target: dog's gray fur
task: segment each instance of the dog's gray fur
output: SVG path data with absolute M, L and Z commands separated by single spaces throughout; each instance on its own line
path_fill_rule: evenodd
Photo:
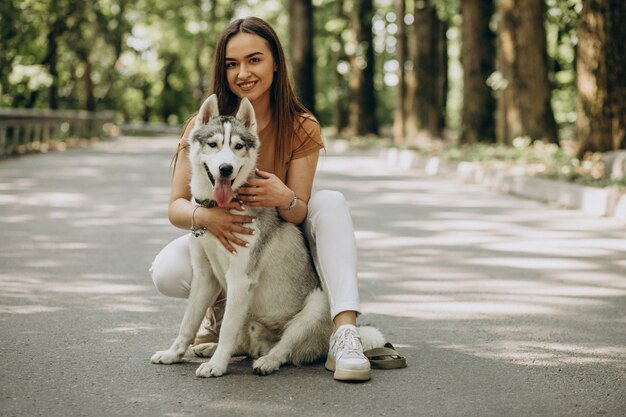
M 247 207 L 244 212 L 236 212 L 256 217 L 252 225 L 256 233 L 246 237 L 250 247 L 239 248 L 236 255 L 229 253 L 219 240 L 208 232 L 197 238 L 192 237 L 190 246 L 193 271 L 193 277 L 189 299 L 179 334 L 169 350 L 155 353 L 150 360 L 154 363 L 167 364 L 179 362 L 193 339 L 209 304 L 224 288 L 227 300 L 218 344 L 199 350 L 202 355 L 212 355 L 211 359 L 197 368 L 196 375 L 202 377 L 216 377 L 225 373 L 232 354 L 247 354 L 258 358 L 253 363 L 254 372 L 262 375 L 274 372 L 284 363 L 301 364 L 319 360 L 326 355 L 330 336 L 333 330 L 327 297 L 322 291 L 301 231 L 295 225 L 281 220 L 275 209 Z M 216 96 L 211 96 L 203 104 L 190 134 L 191 190 L 196 201 L 214 200 L 215 180 L 232 180 L 232 188 L 235 192 L 254 172 L 260 142 L 256 134 L 256 122 L 252 105 L 244 97 L 236 117 L 219 116 Z M 232 174 L 226 178 L 220 176 L 220 168 L 224 163 L 233 166 Z

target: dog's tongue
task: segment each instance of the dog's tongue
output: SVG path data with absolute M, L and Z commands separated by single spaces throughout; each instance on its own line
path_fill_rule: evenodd
M 230 180 L 218 179 L 215 184 L 213 192 L 214 197 L 219 207 L 225 207 L 231 201 L 233 197 L 233 193 Z

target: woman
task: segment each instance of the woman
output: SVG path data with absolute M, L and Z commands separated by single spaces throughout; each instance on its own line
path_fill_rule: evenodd
M 343 194 L 331 191 L 322 191 L 310 196 L 320 151 L 323 147 L 319 124 L 298 101 L 290 84 L 283 49 L 273 29 L 261 19 L 251 17 L 233 21 L 223 32 L 217 44 L 214 58 L 211 94 L 217 94 L 221 114 L 234 114 L 242 98 L 247 97 L 254 107 L 261 144 L 258 162 L 257 179 L 249 179 L 248 186 L 238 190 L 241 204 L 258 207 L 277 208 L 279 215 L 286 221 L 303 226 L 322 285 L 330 300 L 331 312 L 336 329 L 331 338 L 327 366 L 338 380 L 370 380 L 370 364 L 365 356 L 355 325 L 360 309 L 356 278 L 356 246 L 351 218 Z M 186 298 L 189 292 L 192 273 L 188 247 L 190 235 L 188 234 L 167 245 L 156 257 L 151 269 L 152 277 L 157 289 L 165 295 Z M 201 208 L 196 210 L 194 217 L 196 227 L 204 227 L 216 236 L 229 251 L 236 253 L 236 246 L 246 246 L 245 236 L 253 232 L 244 226 L 254 220 L 250 217 L 236 214 L 241 207 L 239 202 L 232 202 L 228 208 Z M 193 118 L 185 128 L 175 160 L 168 213 L 171 223 L 183 229 L 190 229 L 193 209 L 189 184 L 190 176 L 187 137 L 193 125 Z M 214 307 L 208 311 L 195 343 L 217 341 L 218 328 L 224 300 L 213 300 Z

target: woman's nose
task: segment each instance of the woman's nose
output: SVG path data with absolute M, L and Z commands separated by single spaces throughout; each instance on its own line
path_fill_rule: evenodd
M 239 73 L 238 76 L 240 79 L 244 79 L 248 78 L 250 74 L 248 70 L 246 65 L 241 65 L 239 69 Z

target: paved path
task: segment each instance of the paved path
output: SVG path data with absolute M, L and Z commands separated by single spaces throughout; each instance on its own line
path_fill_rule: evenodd
M 175 335 L 185 303 L 158 295 L 146 271 L 155 253 L 169 240 L 181 234 L 167 223 L 168 167 L 175 138 L 151 140 L 125 139 L 88 148 L 0 161 L 0 415 L 5 416 L 383 416 L 621 416 L 626 415 L 626 228 L 617 222 L 497 194 L 440 177 L 425 177 L 418 171 L 397 170 L 373 158 L 328 156 L 321 161 L 317 186 L 344 191 L 352 207 L 360 253 L 360 286 L 364 312 L 362 322 L 379 326 L 409 359 L 405 370 L 376 371 L 368 384 L 336 383 L 322 366 L 287 367 L 271 377 L 252 376 L 249 359 L 232 365 L 230 375 L 213 380 L 195 378 L 196 358 L 175 366 L 152 366 L 148 359 L 155 350 L 167 347 Z

